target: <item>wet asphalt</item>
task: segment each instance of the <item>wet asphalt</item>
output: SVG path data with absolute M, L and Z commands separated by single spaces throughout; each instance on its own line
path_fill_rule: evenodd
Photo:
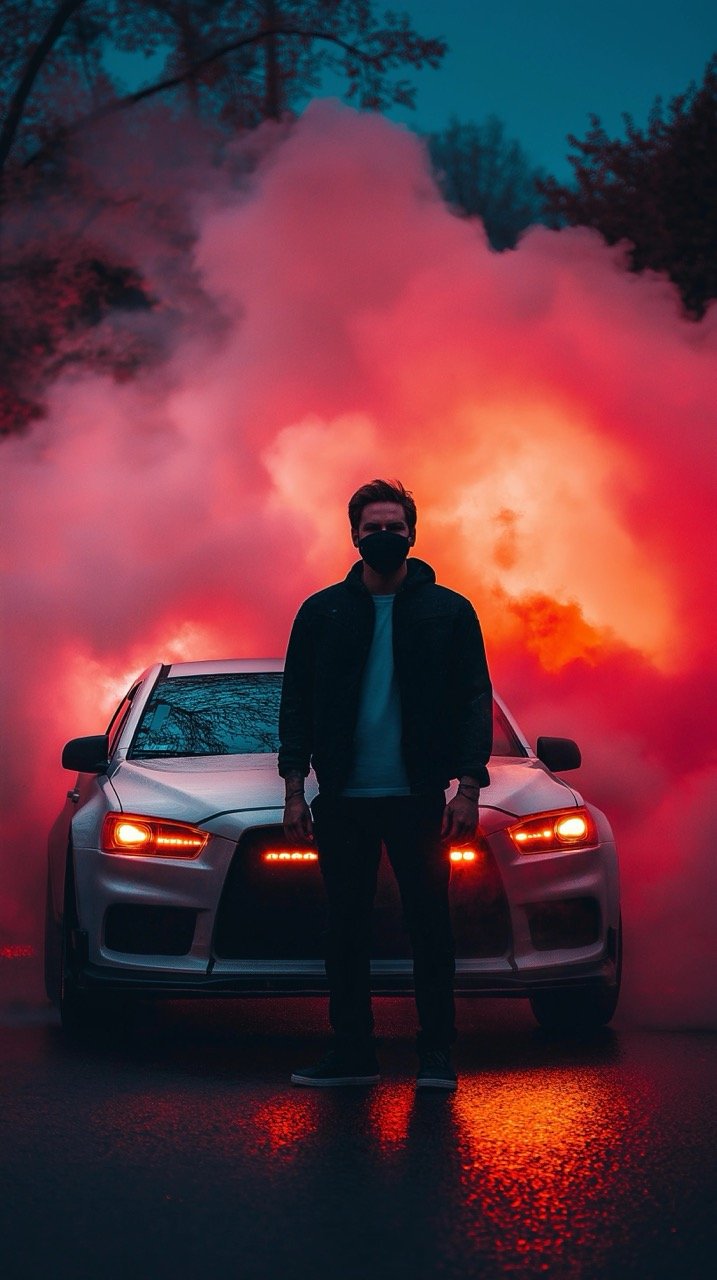
M 25 961 L 0 965 L 0 1274 L 5 1280 L 226 1277 L 242 1280 L 390 1280 L 471 1277 L 629 1278 L 712 1277 L 717 1259 L 717 1104 L 717 1035 L 643 1031 L 619 1024 L 591 1040 L 570 1043 L 539 1031 L 522 1001 L 459 1001 L 458 1092 L 450 1095 L 414 1092 L 413 1011 L 411 1001 L 385 998 L 375 1001 L 382 1081 L 371 1089 L 316 1090 L 290 1086 L 289 1072 L 320 1055 L 325 1045 L 325 1005 L 318 999 L 183 1002 L 146 1005 L 86 1042 L 67 1042 Z

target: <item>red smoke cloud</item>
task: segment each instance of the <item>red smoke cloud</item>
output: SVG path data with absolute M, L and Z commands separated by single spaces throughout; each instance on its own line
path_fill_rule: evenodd
M 10 827 L 2 875 L 2 925 L 13 938 L 26 936 L 40 909 L 44 833 L 64 794 L 57 751 L 68 736 L 98 731 L 132 675 L 157 658 L 282 654 L 293 613 L 304 594 L 344 574 L 352 558 L 344 505 L 354 487 L 373 476 L 399 476 L 415 493 L 419 509 L 417 553 L 435 565 L 440 580 L 470 595 L 482 619 L 495 680 L 528 732 L 576 736 L 586 761 L 575 783 L 611 816 L 621 846 L 628 959 L 627 1010 L 643 1020 L 674 1025 L 714 1025 L 717 997 L 711 980 L 714 886 L 711 814 L 715 796 L 713 593 L 710 569 L 716 310 L 698 325 L 682 320 L 673 286 L 657 277 L 627 273 L 623 253 L 587 230 L 530 230 L 515 252 L 492 253 L 478 223 L 457 218 L 441 203 L 418 139 L 384 119 L 317 102 L 291 130 L 265 128 L 251 143 L 263 160 L 237 190 L 194 161 L 197 311 L 166 323 L 171 352 L 160 368 L 125 386 L 87 375 L 55 385 L 49 419 L 3 447 L 10 534 L 6 816 Z M 134 243 L 160 295 L 165 264 L 145 231 Z

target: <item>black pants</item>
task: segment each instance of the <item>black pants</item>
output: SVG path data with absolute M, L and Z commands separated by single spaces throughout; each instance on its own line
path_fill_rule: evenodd
M 344 1042 L 363 1042 L 371 1037 L 374 1025 L 370 991 L 370 928 L 382 842 L 396 877 L 413 952 L 414 988 L 420 1026 L 418 1048 L 448 1047 L 456 1038 L 453 984 L 455 961 L 448 898 L 450 863 L 439 833 L 446 799 L 441 791 L 425 796 L 361 798 L 321 795 L 312 804 L 319 863 L 328 899 L 329 912 L 326 945 L 326 970 L 330 992 L 329 1017 L 335 1035 Z

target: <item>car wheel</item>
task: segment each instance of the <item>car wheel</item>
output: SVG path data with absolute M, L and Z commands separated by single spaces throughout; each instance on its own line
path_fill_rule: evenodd
M 614 979 L 601 985 L 585 986 L 567 990 L 537 991 L 531 994 L 530 1002 L 533 1013 L 540 1026 L 548 1030 L 566 1033 L 583 1033 L 597 1030 L 610 1022 L 616 1010 L 620 992 L 622 968 L 622 921 L 620 920 L 617 931 Z

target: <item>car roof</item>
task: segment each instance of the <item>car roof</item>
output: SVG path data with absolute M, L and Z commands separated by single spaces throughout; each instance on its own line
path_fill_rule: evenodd
M 274 658 L 258 659 L 224 659 L 189 662 L 178 662 L 172 663 L 166 673 L 168 679 L 180 677 L 242 673 L 253 673 L 282 672 L 284 667 L 284 659 Z

